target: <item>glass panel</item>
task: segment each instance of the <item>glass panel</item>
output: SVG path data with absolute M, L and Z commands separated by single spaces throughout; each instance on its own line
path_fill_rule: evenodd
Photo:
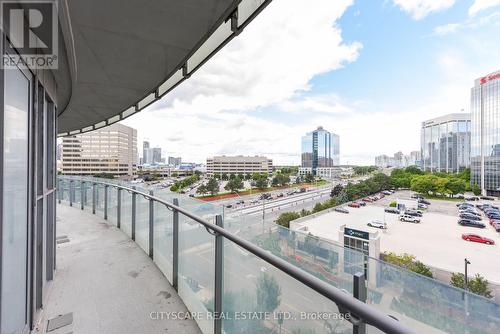
M 102 217 L 104 217 L 104 186 L 101 184 L 97 184 L 96 187 L 96 214 L 98 214 Z
M 143 99 L 144 100 L 139 101 L 137 105 L 139 110 L 140 110 L 147 106 L 153 102 L 155 101 L 156 97 L 155 98 L 155 93 L 151 93 Z
M 1 309 L 1 326 L 3 334 L 20 332 L 26 323 L 26 313 L 27 269 L 28 257 L 27 253 L 28 199 L 28 129 L 30 84 L 28 79 L 17 69 L 3 70 L 5 77 L 3 129 L 4 133 L 3 158 L 3 190 L 2 199 L 3 203 L 2 226 L 2 262 L 1 299 L 3 307 Z
M 125 118 L 135 113 L 136 111 L 135 105 L 134 107 L 132 107 L 128 109 L 123 112 L 122 113 L 122 117 Z
M 154 208 L 155 215 L 154 216 L 154 261 L 166 277 L 172 283 L 172 262 L 173 254 L 172 256 L 173 234 L 173 215 L 171 211 L 166 208 L 163 204 L 155 203 Z
M 108 221 L 113 224 L 116 224 L 117 220 L 117 188 L 111 187 L 109 187 L 108 192 Z
M 181 80 L 183 79 L 182 70 L 178 70 L 178 71 L 174 73 L 171 77 L 158 87 L 158 96 L 160 96 L 164 94 L 174 86 Z
M 136 195 L 136 230 L 135 235 L 136 241 L 139 245 L 145 252 L 149 252 L 149 201 L 140 195 Z M 137 188 L 138 191 L 144 192 L 148 193 L 148 190 L 141 188 Z
M 239 4 L 238 9 L 238 27 L 239 27 L 244 24 L 247 19 L 266 1 L 264 0 L 244 0 Z
M 132 196 L 129 192 L 122 190 L 121 193 L 121 229 L 130 237 L 131 237 L 131 233 L 132 201 Z

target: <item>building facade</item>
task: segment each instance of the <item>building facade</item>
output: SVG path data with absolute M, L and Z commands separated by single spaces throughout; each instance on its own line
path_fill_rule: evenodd
M 396 153 L 392 157 L 384 154 L 375 157 L 375 166 L 382 168 L 394 167 L 401 168 L 405 168 L 411 166 L 420 166 L 421 155 L 419 151 L 412 151 L 409 155 L 405 155 L 400 151 Z
M 312 173 L 316 176 L 317 168 L 322 167 L 331 167 L 339 165 L 339 136 L 324 129 L 320 126 L 315 130 L 306 134 L 301 140 L 301 168 L 311 168 Z
M 471 91 L 471 105 L 472 137 L 471 160 L 471 183 L 480 186 L 482 193 L 496 196 L 500 196 L 500 71 L 498 71 L 475 80 L 475 84 Z
M 272 159 L 262 156 L 214 156 L 216 157 L 207 158 L 206 171 L 209 176 L 225 174 L 233 174 L 237 175 L 242 174 L 250 174 L 257 173 L 266 174 L 270 176 L 272 175 L 273 167 Z
M 130 127 L 120 124 L 113 124 L 114 125 L 88 133 L 66 137 L 63 138 L 62 147 L 62 174 L 71 175 L 92 175 L 102 173 L 112 174 L 118 176 L 131 176 L 136 174 L 137 168 L 137 131 Z
M 178 166 L 181 165 L 182 161 L 181 157 L 173 157 L 169 156 L 168 159 L 168 165 L 174 166 Z
M 426 171 L 456 173 L 461 171 L 470 166 L 471 140 L 471 119 L 470 114 L 464 113 L 455 113 L 428 120 L 423 122 L 421 130 L 421 142 L 422 168 Z

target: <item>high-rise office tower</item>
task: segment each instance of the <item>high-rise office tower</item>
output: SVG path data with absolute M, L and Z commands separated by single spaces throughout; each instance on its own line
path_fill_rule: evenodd
M 316 174 L 316 169 L 319 167 L 331 167 L 339 165 L 339 136 L 324 129 L 320 126 L 315 130 L 306 134 L 306 135 L 302 137 L 301 144 L 301 148 L 302 152 L 301 157 L 301 167 L 306 168 L 310 168 L 313 174 Z

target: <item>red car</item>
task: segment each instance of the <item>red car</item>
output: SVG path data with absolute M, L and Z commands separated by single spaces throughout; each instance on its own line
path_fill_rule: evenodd
M 367 197 L 365 198 L 363 198 L 362 201 L 367 202 L 371 202 L 369 203 L 373 202 L 373 200 Z
M 496 221 L 492 223 L 491 224 L 496 231 L 499 232 L 500 232 L 500 221 Z
M 348 204 L 349 207 L 358 208 L 360 207 L 360 204 L 356 202 L 352 202 Z
M 492 240 L 475 234 L 463 234 L 462 237 L 463 240 L 475 242 L 489 244 L 489 245 L 493 245 L 496 243 Z

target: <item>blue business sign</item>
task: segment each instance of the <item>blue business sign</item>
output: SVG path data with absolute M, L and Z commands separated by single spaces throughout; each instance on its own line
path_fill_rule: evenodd
M 352 237 L 359 238 L 367 240 L 369 240 L 369 232 L 357 230 L 355 229 L 345 227 L 344 230 L 344 235 L 346 235 Z

